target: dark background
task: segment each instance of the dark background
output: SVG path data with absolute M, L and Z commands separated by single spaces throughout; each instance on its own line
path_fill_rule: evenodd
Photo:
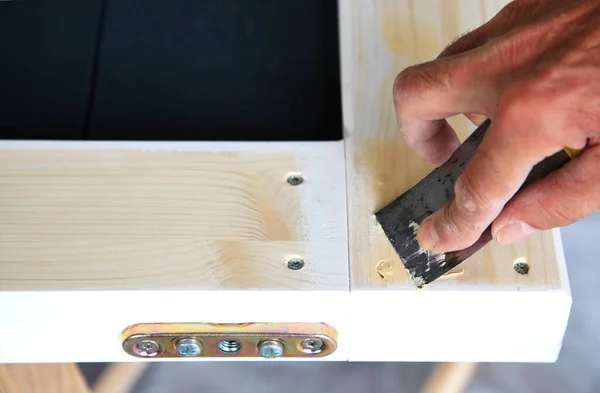
M 40 0 L 0 1 L 0 138 L 122 140 L 336 140 L 342 137 L 336 0 L 60 0 L 51 2 Z

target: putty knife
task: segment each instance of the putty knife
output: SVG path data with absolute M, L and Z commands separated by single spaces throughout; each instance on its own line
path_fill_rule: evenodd
M 408 272 L 415 285 L 420 288 L 432 282 L 448 272 L 474 254 L 492 239 L 490 226 L 486 229 L 476 243 L 466 249 L 445 253 L 437 253 L 424 250 L 420 248 L 416 238 L 417 230 L 425 218 L 454 199 L 454 184 L 481 142 L 491 123 L 489 118 L 467 138 L 444 164 L 437 168 L 406 192 L 375 213 L 376 218 Z M 534 167 L 522 187 L 523 187 L 559 168 L 577 154 L 578 150 L 566 148 L 551 156 L 546 158 Z

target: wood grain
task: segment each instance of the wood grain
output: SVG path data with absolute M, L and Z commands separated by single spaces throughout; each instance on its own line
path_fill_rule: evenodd
M 434 168 L 415 155 L 402 141 L 397 126 L 392 96 L 393 82 L 397 74 L 407 66 L 435 58 L 453 38 L 483 23 L 493 16 L 506 1 L 445 1 L 440 0 L 410 1 L 387 0 L 376 2 L 355 1 L 341 8 L 341 37 L 348 43 L 342 46 L 343 96 L 346 112 L 345 124 L 348 185 L 349 221 L 352 282 L 353 289 L 360 289 L 413 286 L 405 270 L 374 218 L 374 212 L 388 203 L 408 189 Z M 562 284 L 551 232 L 545 232 L 512 246 L 490 245 L 461 265 L 461 274 L 453 274 L 431 285 L 433 291 L 436 286 L 454 285 L 458 288 L 472 285 L 511 289 L 560 289 Z M 517 276 L 511 266 L 516 257 L 525 257 L 530 262 L 531 270 L 529 276 Z M 464 116 L 456 116 L 450 120 L 463 140 L 473 129 Z M 383 263 L 387 266 L 385 278 L 378 271 L 378 266 Z
M 1 141 L 0 146 L 0 362 L 135 362 L 121 347 L 121 332 L 131 324 L 165 322 L 243 323 L 248 322 L 325 322 L 335 327 L 339 335 L 338 350 L 325 360 L 348 360 L 349 285 L 344 154 L 343 141 L 327 142 L 228 143 L 218 142 L 83 142 Z M 21 343 L 38 334 L 41 325 L 50 340 L 33 355 L 22 352 Z M 286 260 L 299 256 L 306 263 L 300 271 L 289 270 Z M 94 352 L 82 345 L 65 346 L 63 342 L 84 342 L 94 336 Z M 295 187 L 286 182 L 289 173 L 301 174 L 304 181 Z
M 70 364 L 0 364 L 0 392 L 5 393 L 89 393 L 90 391 L 77 365 L 69 363 Z
M 437 366 L 426 382 L 420 393 L 463 393 L 468 386 L 477 368 L 477 363 L 442 363 Z
M 130 393 L 132 389 L 144 373 L 148 369 L 149 363 L 138 362 L 136 363 L 117 363 L 109 364 L 92 386 L 92 393 Z
M 285 265 L 286 257 L 316 252 L 307 248 L 310 237 L 308 216 L 322 209 L 306 205 L 306 188 L 315 187 L 314 178 L 295 188 L 286 182 L 286 173 L 298 171 L 303 159 L 293 152 L 230 152 L 156 151 L 60 148 L 56 149 L 5 149 L 0 152 L 0 288 L 5 290 L 132 289 L 321 289 L 324 282 L 337 286 L 345 280 L 344 257 L 338 259 L 341 270 L 331 269 L 325 259 L 318 263 L 307 262 L 307 268 L 300 273 L 290 271 Z M 322 251 L 342 249 L 343 239 L 333 239 L 331 234 L 344 225 L 344 215 L 333 222 L 329 241 L 321 238 Z M 329 199 L 343 198 L 343 188 L 338 188 Z
M 350 361 L 529 361 L 552 362 L 558 356 L 570 311 L 571 299 L 564 258 L 557 230 L 543 232 L 512 246 L 500 246 L 492 242 L 448 274 L 420 290 L 415 287 L 390 243 L 375 220 L 374 213 L 410 188 L 434 168 L 414 154 L 401 139 L 393 103 L 393 84 L 397 74 L 410 65 L 434 59 L 454 38 L 486 22 L 509 1 L 471 0 L 395 0 L 365 1 L 339 1 L 343 100 L 346 153 L 352 320 Z M 384 349 L 360 346 L 365 331 L 372 331 L 373 326 L 383 326 L 391 332 Z M 449 119 L 462 141 L 474 128 L 463 115 Z M 515 258 L 525 258 L 531 267 L 528 275 L 520 275 L 512 268 Z M 523 336 L 516 334 L 515 329 L 530 333 Z

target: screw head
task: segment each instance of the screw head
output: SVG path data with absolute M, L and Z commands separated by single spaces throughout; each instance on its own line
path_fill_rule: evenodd
M 530 268 L 527 262 L 526 258 L 518 258 L 514 261 L 513 266 L 514 270 L 519 274 L 523 275 L 527 275 L 529 271 Z
M 155 341 L 149 340 L 143 340 L 137 344 L 134 348 L 134 352 L 140 356 L 149 357 L 155 356 L 159 351 L 160 347 Z
M 302 351 L 308 354 L 316 354 L 320 353 L 324 345 L 323 341 L 321 339 L 317 338 L 307 338 L 301 342 Z
M 291 258 L 293 259 L 289 259 L 287 263 L 287 267 L 291 270 L 299 270 L 303 268 L 305 263 L 304 262 L 302 259 L 298 258 Z
M 273 340 L 268 340 L 263 342 L 259 346 L 259 354 L 263 357 L 269 359 L 277 358 L 283 356 L 284 350 L 283 345 L 279 341 Z
M 303 179 L 302 175 L 298 174 L 290 174 L 289 176 L 288 174 L 287 181 L 289 185 L 295 186 L 299 185 L 303 183 Z
M 179 355 L 186 357 L 194 357 L 199 356 L 202 350 L 201 344 L 198 340 L 191 338 L 185 338 L 187 339 L 182 339 L 177 342 L 176 349 Z
M 227 353 L 234 353 L 238 352 L 241 348 L 241 344 L 237 341 L 233 340 L 224 340 L 219 342 L 218 347 L 222 352 Z

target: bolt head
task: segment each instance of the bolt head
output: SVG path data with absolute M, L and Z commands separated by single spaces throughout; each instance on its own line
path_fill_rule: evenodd
M 136 354 L 140 356 L 149 357 L 155 356 L 159 351 L 160 347 L 155 341 L 149 340 L 143 340 L 137 344 L 134 350 Z
M 178 354 L 185 357 L 194 357 L 199 356 L 202 350 L 201 344 L 198 340 L 191 338 L 187 338 L 178 341 L 176 347 Z
M 289 185 L 295 186 L 299 185 L 303 183 L 303 177 L 299 174 L 290 174 L 289 176 L 288 174 L 287 181 Z
M 263 357 L 269 359 L 277 358 L 283 356 L 284 352 L 283 345 L 279 341 L 273 340 L 268 340 L 263 342 L 259 346 L 259 354 Z
M 293 258 L 289 260 L 288 259 L 287 265 L 290 270 L 299 270 L 303 268 L 305 263 L 304 262 L 302 259 L 298 258 Z
M 301 344 L 301 346 L 304 352 L 310 354 L 316 354 L 320 352 L 321 352 L 322 348 L 323 348 L 324 344 L 322 340 L 318 338 L 308 338 L 304 340 L 303 340 Z

